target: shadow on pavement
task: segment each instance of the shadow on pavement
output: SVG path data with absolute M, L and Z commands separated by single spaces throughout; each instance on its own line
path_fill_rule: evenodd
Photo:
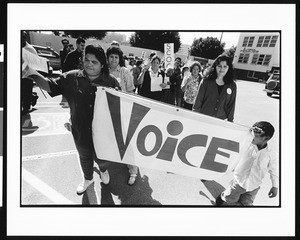
M 214 198 L 215 200 L 225 189 L 222 185 L 217 182 L 213 180 L 211 181 L 205 180 L 201 180 L 201 181 L 206 188 Z M 215 205 L 215 202 L 210 199 L 204 192 L 200 191 L 199 194 L 207 198 L 211 201 L 212 205 Z
M 102 182 L 100 183 L 101 187 L 101 197 L 100 204 L 108 206 L 117 205 L 144 206 L 142 205 L 161 205 L 160 202 L 151 197 L 153 191 L 149 184 L 148 177 L 146 176 L 141 177 L 140 173 L 138 173 L 135 183 L 131 186 L 127 184 L 128 179 L 129 175 L 128 169 L 126 164 L 120 164 L 111 162 L 107 166 L 110 176 L 110 181 L 108 185 L 104 185 Z M 94 171 L 98 173 L 100 179 L 99 168 L 94 168 Z
M 40 128 L 37 126 L 33 126 L 31 119 L 31 118 L 30 114 L 25 114 L 27 115 L 22 116 L 22 120 L 21 124 L 22 128 L 22 136 L 25 136 L 31 134 Z M 31 112 L 37 109 L 32 109 L 34 110 L 30 111 Z
M 83 194 L 82 201 L 82 205 L 99 205 L 99 203 L 97 195 L 95 188 L 95 183 L 92 183 L 87 189 L 85 193 Z
M 213 197 L 216 199 L 225 189 L 222 185 L 217 182 L 213 180 L 211 181 L 205 180 L 201 180 L 201 181 Z M 215 206 L 215 201 L 212 201 L 204 192 L 200 191 L 199 194 L 209 199 L 213 206 L 214 204 Z M 222 203 L 224 204 L 220 207 L 225 206 L 237 206 L 237 204 L 235 203 Z

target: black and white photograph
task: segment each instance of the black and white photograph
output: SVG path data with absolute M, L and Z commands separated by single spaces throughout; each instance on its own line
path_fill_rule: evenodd
M 293 4 L 236 4 L 224 4 L 221 9 L 219 4 L 8 4 L 7 89 L 7 132 L 7 187 L 7 235 L 91 236 L 211 236 L 292 235 L 294 230 L 295 188 L 294 121 L 294 91 L 290 91 L 295 82 L 295 45 L 295 17 Z M 262 16 L 261 22 L 245 19 L 245 7 L 258 15 L 265 11 L 281 10 L 281 16 Z M 243 221 L 236 222 L 239 232 L 229 225 L 243 216 Z M 266 220 L 274 226 L 271 230 L 263 227 Z M 44 15 L 44 11 L 57 13 L 55 18 Z M 55 230 L 46 227 L 50 222 L 55 223 Z M 92 223 L 82 226 L 83 219 L 88 219 Z M 14 17 L 26 13 L 26 19 Z M 72 228 L 63 226 L 67 220 Z M 283 228 L 282 221 L 291 223 Z M 248 228 L 250 224 L 255 227 L 255 232 Z M 197 22 L 191 17 L 199 15 Z M 176 14 L 181 18 L 176 22 Z
M 24 61 L 21 86 L 22 116 L 22 186 L 21 205 L 88 205 L 115 206 L 132 205 L 149 206 L 180 205 L 209 206 L 216 205 L 218 199 L 231 206 L 280 206 L 279 182 L 280 90 L 280 32 L 191 32 L 157 31 L 116 32 L 94 31 L 30 31 L 22 31 Z M 97 90 L 100 86 L 115 88 L 130 94 L 120 97 L 120 112 L 113 108 L 110 115 L 105 106 L 98 110 L 94 110 L 95 98 L 81 98 L 76 89 L 85 88 L 78 79 L 78 86 L 73 87 L 71 83 L 62 84 L 75 69 L 79 69 L 75 76 L 86 74 L 90 80 L 88 61 L 89 50 L 96 51 L 99 45 L 99 56 L 106 61 L 100 65 L 107 67 L 118 83 L 98 83 Z M 246 141 L 249 146 L 256 145 L 255 149 L 247 149 L 259 164 L 246 169 L 242 164 L 243 173 L 233 170 L 239 159 L 244 139 L 255 136 L 256 126 L 270 131 L 270 136 L 256 144 Z M 149 104 L 149 113 L 143 118 L 126 147 L 123 159 L 111 152 L 119 153 L 118 133 L 124 131 L 119 143 L 124 145 L 134 122 L 129 121 L 122 110 L 133 112 L 132 104 Z M 225 190 L 229 192 L 231 179 L 236 180 L 242 188 L 238 195 L 225 197 Z M 154 91 L 148 88 L 155 80 L 155 74 L 161 75 L 158 84 L 167 84 Z M 183 128 L 177 139 L 169 137 L 174 134 L 164 130 L 173 124 L 176 132 Z M 111 121 L 122 121 L 122 127 L 108 129 Z M 201 118 L 203 114 L 220 119 L 212 124 L 206 123 L 215 119 Z M 140 119 L 144 114 L 142 109 L 138 109 L 135 117 Z M 90 158 L 86 159 L 82 146 L 91 152 Z M 228 146 L 228 141 L 235 141 L 237 150 Z M 190 37 L 186 44 L 180 44 L 184 36 Z M 100 124 L 108 130 L 104 133 L 98 128 Z M 41 57 L 44 61 L 38 66 L 34 65 Z M 214 85 L 205 85 L 206 80 L 214 81 Z M 49 82 L 43 89 L 43 80 Z M 149 125 L 157 127 L 147 131 Z M 215 139 L 222 139 L 222 146 Z M 69 50 L 71 43 L 76 49 Z M 163 117 L 167 122 L 160 125 Z M 93 157 L 94 147 L 98 154 Z M 82 107 L 78 101 L 85 101 Z M 208 144 L 208 135 L 212 140 Z M 131 95 L 139 97 L 130 99 Z M 224 121 L 231 124 L 222 125 Z M 191 146 L 185 149 L 184 144 Z M 205 132 L 205 137 L 199 137 Z M 101 131 L 97 136 L 96 131 Z M 211 152 L 214 147 L 216 152 Z

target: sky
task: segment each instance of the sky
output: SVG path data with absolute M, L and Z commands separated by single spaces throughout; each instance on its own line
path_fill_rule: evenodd
M 225 48 L 229 48 L 234 45 L 235 46 L 237 45 L 240 32 L 223 32 L 223 35 L 222 34 L 222 32 L 179 32 L 182 44 L 186 44 L 191 45 L 193 41 L 194 38 L 198 38 L 203 37 L 203 38 L 210 37 L 215 37 L 219 39 L 221 38 L 221 34 L 222 35 L 222 42 L 225 42 Z M 117 33 L 124 34 L 125 34 L 127 38 L 127 41 L 133 32 L 119 32 Z

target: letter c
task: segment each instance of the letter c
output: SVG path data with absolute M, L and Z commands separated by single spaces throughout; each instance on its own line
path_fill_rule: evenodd
M 195 167 L 197 166 L 192 165 L 187 159 L 186 154 L 188 150 L 194 147 L 199 146 L 205 147 L 207 142 L 208 136 L 206 135 L 199 134 L 196 134 L 185 137 L 178 145 L 177 152 L 178 156 L 182 162 L 190 166 Z

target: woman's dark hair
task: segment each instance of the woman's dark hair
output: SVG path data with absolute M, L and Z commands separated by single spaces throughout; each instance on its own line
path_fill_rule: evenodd
M 109 74 L 109 70 L 108 68 L 106 56 L 104 51 L 102 47 L 98 44 L 92 44 L 85 47 L 85 55 L 89 54 L 93 54 L 101 64 L 103 66 L 100 73 Z
M 229 68 L 226 74 L 223 79 L 224 83 L 227 84 L 234 82 L 235 79 L 233 66 L 231 58 L 224 54 L 220 55 L 214 60 L 214 61 L 211 67 L 209 67 L 209 71 L 206 78 L 210 80 L 215 80 L 217 77 L 216 66 L 222 61 L 226 61 L 227 64 Z
M 85 43 L 85 41 L 82 37 L 78 37 L 80 38 L 77 38 L 76 43 L 77 44 Z
M 126 66 L 125 65 L 125 61 L 123 57 L 123 53 L 121 49 L 118 47 L 112 46 L 108 48 L 106 52 L 106 54 L 107 60 L 111 54 L 115 54 L 119 56 L 119 65 L 122 67 Z
M 136 65 L 137 66 L 139 67 L 143 62 L 143 60 L 137 60 Z
M 196 65 L 197 66 L 199 67 L 199 73 L 200 73 L 202 69 L 201 64 L 197 61 L 196 61 L 192 63 L 189 69 L 191 73 L 193 69 Z
M 265 133 L 261 136 L 267 136 L 270 140 L 273 137 L 275 130 L 272 124 L 266 121 L 258 121 L 260 122 L 256 122 L 252 127 L 257 127 L 263 130 L 264 132 Z

